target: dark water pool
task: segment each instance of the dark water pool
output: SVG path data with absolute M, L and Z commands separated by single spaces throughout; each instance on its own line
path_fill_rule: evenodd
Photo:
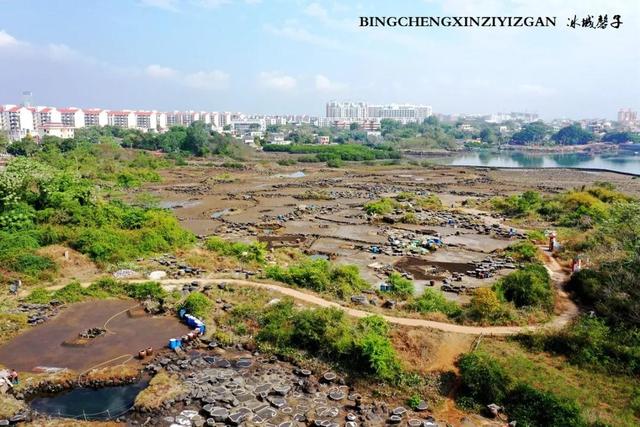
M 31 408 L 39 413 L 54 416 L 92 420 L 107 420 L 118 416 L 128 411 L 132 407 L 138 393 L 148 385 L 148 379 L 144 379 L 138 382 L 128 385 L 94 389 L 90 388 L 78 388 L 65 392 L 53 395 L 36 397 L 30 401 Z

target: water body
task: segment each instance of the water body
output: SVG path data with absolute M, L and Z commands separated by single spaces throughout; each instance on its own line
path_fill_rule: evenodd
M 458 166 L 476 166 L 506 168 L 570 168 L 593 169 L 604 169 L 613 171 L 640 175 L 640 146 L 637 154 L 633 151 L 620 151 L 613 153 L 592 154 L 582 153 L 530 153 L 514 151 L 506 152 L 474 151 L 448 157 L 434 159 L 435 163 Z
M 48 396 L 37 397 L 30 401 L 31 408 L 39 413 L 58 417 L 94 420 L 108 420 L 126 413 L 132 407 L 136 397 L 148 384 L 149 380 L 145 379 L 129 385 L 100 388 L 96 389 L 88 388 L 77 388 L 70 391 Z

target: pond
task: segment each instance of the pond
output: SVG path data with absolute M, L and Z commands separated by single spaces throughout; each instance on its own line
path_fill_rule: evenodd
M 569 168 L 592 169 L 601 169 L 640 175 L 640 154 L 630 150 L 621 150 L 617 152 L 597 154 L 579 153 L 532 153 L 517 151 L 506 152 L 474 151 L 443 158 L 437 158 L 433 161 L 440 164 L 458 166 L 473 166 L 507 168 Z
M 135 383 L 127 385 L 100 388 L 96 389 L 80 387 L 69 391 L 53 395 L 35 397 L 29 403 L 31 408 L 38 413 L 58 417 L 94 420 L 106 420 L 115 418 L 129 411 L 132 407 L 136 397 L 149 383 L 146 378 Z

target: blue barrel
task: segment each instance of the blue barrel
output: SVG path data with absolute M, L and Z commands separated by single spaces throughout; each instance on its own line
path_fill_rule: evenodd
M 181 347 L 181 343 L 180 339 L 177 339 L 173 338 L 169 340 L 169 345 L 168 347 L 173 350 L 174 350 Z
M 183 319 L 186 313 L 186 309 L 185 308 L 181 308 L 183 309 L 180 309 L 178 313 L 180 318 Z

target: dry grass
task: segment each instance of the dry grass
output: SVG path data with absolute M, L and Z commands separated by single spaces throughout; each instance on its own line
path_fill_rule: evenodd
M 9 418 L 25 408 L 24 402 L 16 399 L 12 396 L 7 394 L 0 394 L 0 419 L 5 418 Z
M 170 400 L 174 400 L 179 396 L 184 394 L 186 390 L 177 377 L 169 374 L 165 371 L 160 371 L 151 381 L 148 387 L 141 391 L 135 399 L 135 407 L 147 411 L 153 411 L 162 408 L 165 402 Z
M 46 256 L 52 259 L 58 267 L 55 282 L 59 284 L 66 284 L 76 280 L 81 282 L 91 280 L 100 274 L 100 270 L 87 256 L 67 247 L 59 245 L 51 245 L 38 249 L 37 254 L 42 256 Z M 63 255 L 68 252 L 68 259 Z
M 125 364 L 126 365 L 120 365 L 91 370 L 85 373 L 81 376 L 80 381 L 84 383 L 86 382 L 115 383 L 123 381 L 133 381 L 139 376 L 139 370 L 138 366 Z
M 58 385 L 66 389 L 72 386 L 76 378 L 76 373 L 68 370 L 65 370 L 52 374 L 48 373 L 31 373 L 25 372 L 20 374 L 20 382 L 14 387 L 15 393 L 22 393 L 43 388 L 49 385 Z

